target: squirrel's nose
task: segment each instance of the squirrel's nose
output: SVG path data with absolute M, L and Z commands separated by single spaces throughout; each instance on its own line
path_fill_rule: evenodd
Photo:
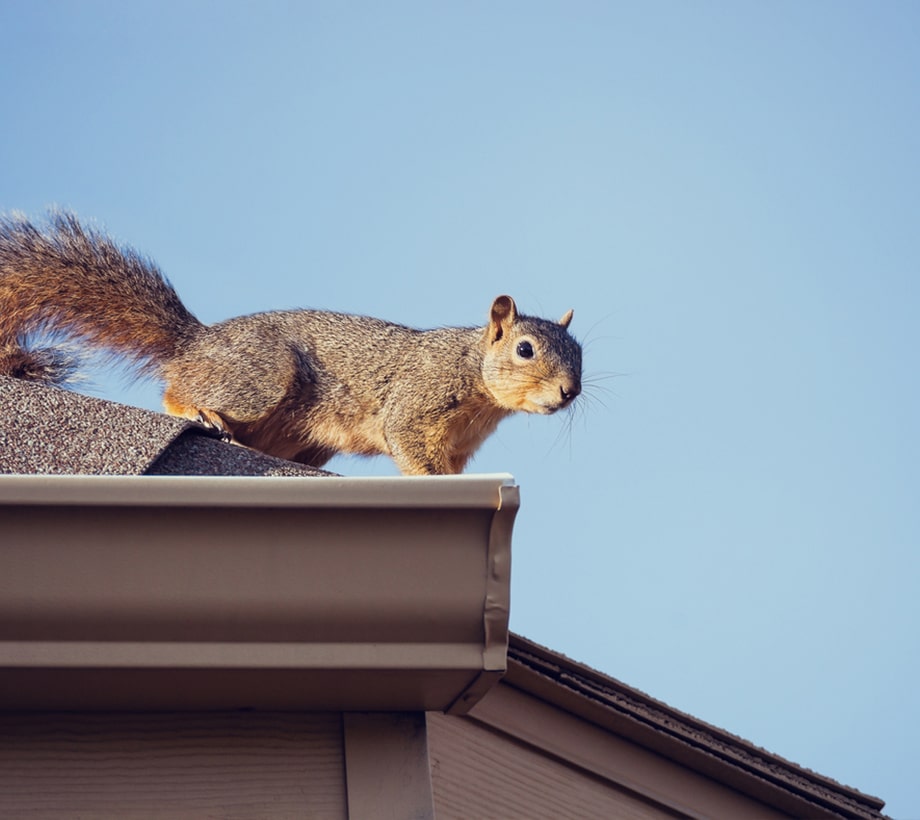
M 568 404 L 578 396 L 580 392 L 580 385 L 576 384 L 564 385 L 560 386 L 560 393 L 563 404 Z

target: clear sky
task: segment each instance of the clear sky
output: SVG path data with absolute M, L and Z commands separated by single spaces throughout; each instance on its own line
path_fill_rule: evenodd
M 512 629 L 809 768 L 886 799 L 895 818 L 920 818 L 920 394 L 917 377 L 920 258 L 920 4 L 913 2 L 761 2 L 197 2 L 193 0 L 0 0 L 0 208 L 40 216 L 51 203 L 67 206 L 157 259 L 193 312 L 206 322 L 263 309 L 307 306 L 365 313 L 418 326 L 482 323 L 494 296 L 510 292 L 524 311 L 557 318 L 574 307 L 573 331 L 586 343 L 587 393 L 570 415 L 508 419 L 479 453 L 473 471 L 511 471 L 522 487 L 523 507 L 515 530 Z M 96 392 L 156 409 L 156 386 L 132 389 L 102 373 Z M 389 461 L 337 459 L 330 467 L 346 474 L 393 474 Z

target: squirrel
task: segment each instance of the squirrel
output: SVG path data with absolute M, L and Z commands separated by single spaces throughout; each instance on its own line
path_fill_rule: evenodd
M 165 412 L 216 428 L 224 437 L 271 455 L 319 467 L 337 453 L 391 456 L 403 474 L 457 474 L 503 418 L 517 411 L 549 415 L 572 404 L 581 391 L 582 349 L 568 330 L 574 312 L 570 309 L 558 322 L 522 315 L 509 295 L 494 298 L 486 327 L 419 330 L 369 317 L 311 309 L 262 312 L 205 325 L 186 308 L 154 262 L 94 229 L 83 226 L 72 212 L 52 212 L 44 229 L 17 215 L 0 217 L 0 374 L 49 383 L 63 383 L 76 365 L 60 344 L 38 349 L 26 343 L 30 334 L 64 335 L 123 358 L 163 380 Z

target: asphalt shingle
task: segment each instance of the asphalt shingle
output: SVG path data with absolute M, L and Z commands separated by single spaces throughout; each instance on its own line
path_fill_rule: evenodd
M 190 421 L 27 381 L 0 377 L 0 473 L 11 474 L 187 475 L 306 476 L 329 475 L 325 472 L 220 441 L 207 429 Z

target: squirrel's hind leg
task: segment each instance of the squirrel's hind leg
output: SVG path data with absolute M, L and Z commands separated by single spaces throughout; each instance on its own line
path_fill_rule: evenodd
M 191 420 L 197 422 L 219 434 L 221 439 L 228 442 L 233 440 L 232 433 L 225 421 L 219 414 L 212 410 L 187 405 L 177 401 L 168 389 L 163 398 L 164 410 L 170 415 Z

